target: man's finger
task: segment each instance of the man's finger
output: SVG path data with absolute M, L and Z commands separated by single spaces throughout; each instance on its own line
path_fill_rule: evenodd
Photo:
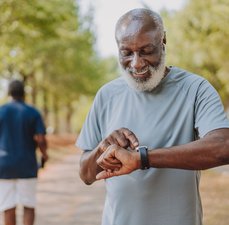
M 97 174 L 96 177 L 97 180 L 105 179 L 115 176 L 122 175 L 118 173 L 120 172 L 116 170 L 110 171 L 103 170 L 103 171 Z
M 105 159 L 101 160 L 97 160 L 97 164 L 101 167 L 106 170 L 109 169 L 113 170 L 118 169 L 123 165 L 119 162 L 112 163 L 109 161 Z
M 114 144 L 116 144 L 121 147 L 126 148 L 129 146 L 129 141 L 125 136 L 120 130 L 115 130 L 112 134 L 113 138 L 118 142 Z
M 105 140 L 101 142 L 99 146 L 99 147 L 102 151 L 103 152 L 107 151 L 106 150 L 110 145 L 110 143 L 109 143 Z
M 139 142 L 136 136 L 133 132 L 126 128 L 123 128 L 119 131 L 123 132 L 123 135 L 124 133 L 126 139 L 128 139 L 130 143 L 130 147 L 133 149 L 135 149 L 139 144 Z

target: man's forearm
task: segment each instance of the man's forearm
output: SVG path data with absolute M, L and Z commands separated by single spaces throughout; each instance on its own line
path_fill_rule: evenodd
M 43 154 L 41 155 L 46 155 L 47 153 L 47 142 L 45 141 L 41 142 L 39 142 L 38 145 L 39 148 L 41 153 Z
M 96 175 L 102 171 L 103 169 L 97 164 L 97 160 L 107 149 L 110 145 L 114 144 L 118 144 L 120 147 L 127 148 L 129 147 L 133 149 L 137 146 L 138 146 L 138 140 L 134 133 L 130 130 L 126 128 L 121 128 L 117 130 L 115 130 L 103 140 L 102 140 L 96 148 L 92 151 L 85 151 L 82 156 L 80 162 L 80 176 L 83 181 L 87 184 L 92 184 L 95 180 L 96 182 Z M 115 167 L 120 168 L 121 165 L 119 160 L 113 158 L 110 163 L 111 168 Z
M 96 175 L 103 170 L 102 169 L 102 168 L 97 165 L 96 161 L 99 157 L 101 154 L 100 150 L 97 148 L 91 151 L 85 151 L 82 155 L 80 161 L 80 176 L 82 180 L 83 180 L 85 184 L 89 185 L 96 181 Z
M 211 132 L 203 138 L 199 140 L 182 145 L 168 148 L 164 148 L 151 150 L 148 151 L 148 156 L 150 167 L 157 168 L 172 168 L 177 169 L 196 170 L 200 170 L 207 169 L 223 165 L 229 164 L 229 129 L 219 129 L 219 130 Z M 135 151 L 127 151 L 123 149 L 116 145 L 112 145 L 108 150 L 107 154 L 102 154 L 97 163 L 103 167 L 105 171 L 103 171 L 97 175 L 97 179 L 104 179 L 129 173 L 137 169 L 141 169 L 141 162 L 139 153 Z M 115 158 L 121 162 L 121 166 L 114 169 L 109 165 L 109 160 Z
M 48 159 L 47 148 L 48 150 L 47 141 L 45 137 L 45 135 L 41 134 L 39 134 L 34 137 L 34 138 L 37 144 L 37 145 L 39 148 L 43 158 L 44 158 L 45 161 L 49 160 Z
M 228 129 L 223 129 L 218 131 L 214 131 L 210 133 L 203 138 L 199 140 L 186 144 L 169 148 L 165 148 L 153 150 L 148 152 L 150 166 L 158 168 L 172 168 L 194 170 L 200 170 L 207 169 L 227 164 L 229 164 L 229 140 Z

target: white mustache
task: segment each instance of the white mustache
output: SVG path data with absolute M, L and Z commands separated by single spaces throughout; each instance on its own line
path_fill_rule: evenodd
M 160 60 L 159 64 L 154 66 L 147 65 L 143 68 L 141 70 L 137 70 L 131 67 L 127 68 L 125 68 L 121 65 L 122 70 L 124 71 L 123 74 L 122 74 L 128 85 L 136 90 L 141 91 L 151 91 L 157 87 L 160 83 L 162 80 L 164 76 L 165 66 L 165 51 L 163 51 Z M 141 78 L 135 77 L 134 78 L 133 73 L 140 76 L 144 74 L 144 73 L 148 72 L 149 76 Z
M 140 71 L 133 69 L 135 68 L 127 68 L 127 70 L 129 73 L 133 73 L 139 75 L 141 75 L 149 71 L 149 67 L 144 68 L 146 69 L 138 70 Z

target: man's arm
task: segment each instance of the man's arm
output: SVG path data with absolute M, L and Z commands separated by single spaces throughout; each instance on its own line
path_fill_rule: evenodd
M 128 148 L 135 149 L 138 145 L 138 140 L 133 132 L 126 128 L 121 128 L 121 129 L 113 131 L 109 136 L 102 141 L 100 143 L 94 150 L 90 151 L 84 151 L 84 152 L 81 157 L 80 162 L 80 169 L 79 173 L 81 178 L 85 183 L 89 185 L 96 181 L 96 175 L 103 170 L 96 162 L 99 157 L 105 152 L 110 145 L 115 144 L 124 148 Z M 115 159 L 110 159 L 107 163 L 108 167 L 109 165 L 109 170 L 113 170 L 113 169 L 121 167 L 121 164 L 119 160 Z
M 207 169 L 223 165 L 229 164 L 229 128 L 220 129 L 209 132 L 205 137 L 196 141 L 188 143 L 183 145 L 166 148 L 156 149 L 148 151 L 149 163 L 151 167 L 160 168 L 171 168 L 193 170 L 200 170 Z M 105 169 L 97 175 L 97 179 L 103 179 L 108 178 L 114 176 L 126 174 L 140 168 L 140 158 L 139 153 L 135 152 L 123 151 L 123 149 L 115 145 L 109 148 L 107 152 L 103 153 L 97 161 L 98 165 Z M 118 168 L 111 171 L 107 170 L 110 169 L 108 163 L 110 158 L 114 158 L 114 157 L 122 163 L 122 167 Z
M 80 168 L 79 173 L 80 177 L 84 182 L 85 184 L 89 185 L 93 183 L 96 179 L 96 175 L 103 170 L 96 162 L 96 161 L 100 156 L 103 153 L 99 146 L 97 148 L 91 151 L 92 150 L 84 151 L 83 153 L 80 160 Z
M 47 142 L 44 134 L 38 134 L 36 135 L 35 135 L 34 139 L 36 142 L 39 148 L 43 158 L 43 159 L 45 163 L 48 159 L 49 158 L 47 152 Z
M 193 170 L 202 170 L 211 168 L 223 165 L 229 164 L 229 129 L 220 129 L 209 132 L 205 137 L 196 141 L 186 144 L 165 149 L 160 150 L 160 149 L 150 152 L 153 153 L 149 155 L 150 165 L 154 167 L 161 168 L 167 168 L 165 167 Z

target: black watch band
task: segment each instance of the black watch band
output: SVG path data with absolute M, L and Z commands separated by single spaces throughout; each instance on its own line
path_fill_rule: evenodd
M 150 168 L 149 164 L 148 155 L 148 147 L 146 146 L 139 146 L 135 149 L 140 153 L 141 163 L 141 169 L 143 170 L 148 169 Z

